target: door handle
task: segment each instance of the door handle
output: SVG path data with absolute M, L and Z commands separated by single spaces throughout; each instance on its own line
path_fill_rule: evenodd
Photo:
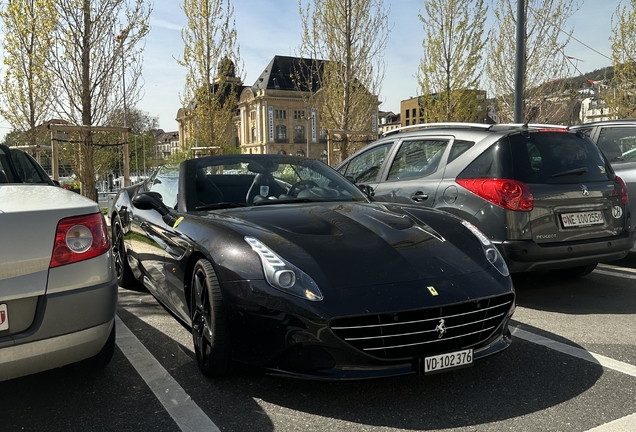
M 412 200 L 416 202 L 420 202 L 424 201 L 428 199 L 428 195 L 420 191 L 417 191 L 419 192 L 415 192 L 411 197 L 411 201 Z

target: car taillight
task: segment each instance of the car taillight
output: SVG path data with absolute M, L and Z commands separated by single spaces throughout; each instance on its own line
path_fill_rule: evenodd
M 456 179 L 456 182 L 471 192 L 482 198 L 492 203 L 505 209 L 517 211 L 532 211 L 534 204 L 532 194 L 528 186 L 524 183 L 516 180 L 504 179 L 479 178 L 477 179 Z
M 621 200 L 622 204 L 627 205 L 628 203 L 628 193 L 626 185 L 624 181 L 619 176 L 615 176 L 615 182 L 619 185 L 618 190 L 615 188 L 613 195 L 621 195 Z
M 101 255 L 109 250 L 110 244 L 105 220 L 103 214 L 99 213 L 89 215 L 77 216 L 63 219 L 58 223 L 50 268 L 57 267 L 89 259 Z

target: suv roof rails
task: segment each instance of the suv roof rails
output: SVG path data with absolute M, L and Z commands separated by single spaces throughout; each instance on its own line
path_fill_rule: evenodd
M 390 135 L 414 130 L 430 128 L 454 128 L 475 129 L 488 130 L 494 125 L 479 123 L 455 122 L 441 122 L 437 123 L 424 123 L 400 127 L 391 130 L 383 133 L 382 136 L 385 137 Z
M 522 129 L 561 129 L 568 130 L 569 126 L 560 125 L 554 124 L 530 123 L 504 123 L 492 125 L 492 130 L 498 130 L 513 129 L 517 128 Z

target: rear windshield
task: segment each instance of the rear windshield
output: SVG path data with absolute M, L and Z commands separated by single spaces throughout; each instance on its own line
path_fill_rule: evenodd
M 589 138 L 578 136 L 574 133 L 554 132 L 534 132 L 523 134 L 512 134 L 502 139 L 487 150 L 462 172 L 459 178 L 511 178 L 529 184 L 543 183 L 556 184 L 603 181 L 614 178 L 613 171 L 597 147 Z

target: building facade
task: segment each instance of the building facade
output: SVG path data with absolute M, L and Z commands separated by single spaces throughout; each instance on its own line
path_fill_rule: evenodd
M 252 87 L 244 88 L 239 99 L 237 124 L 241 153 L 258 154 L 275 153 L 304 156 L 325 160 L 327 150 L 327 131 L 321 125 L 317 99 L 314 93 L 319 89 L 317 79 L 306 79 L 311 76 L 313 71 L 319 69 L 321 61 L 293 57 L 275 56 Z
M 401 127 L 400 113 L 396 114 L 391 111 L 387 112 L 383 111 L 378 111 L 378 133 L 382 134 L 391 130 Z

